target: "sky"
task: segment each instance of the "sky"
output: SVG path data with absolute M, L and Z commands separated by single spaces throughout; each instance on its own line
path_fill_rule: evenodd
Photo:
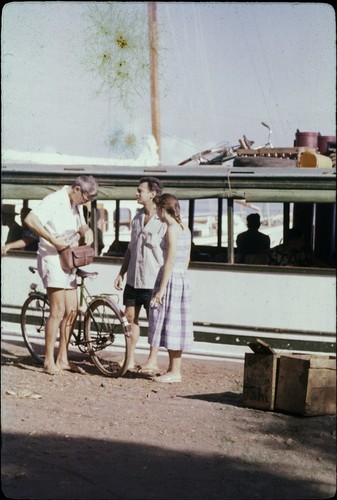
M 318 132 L 324 135 L 335 135 L 336 99 L 336 37 L 335 11 L 329 3 L 219 2 L 157 2 L 159 78 L 158 82 L 159 96 L 161 159 L 162 165 L 174 165 L 195 153 L 225 142 L 235 146 L 244 134 L 259 147 L 268 141 L 268 131 L 260 122 L 267 122 L 273 131 L 271 137 L 274 147 L 293 147 L 296 130 Z M 2 9 L 2 151 L 13 150 L 28 154 L 33 152 L 106 158 L 136 158 L 143 150 L 152 131 L 148 55 L 147 2 L 8 2 Z

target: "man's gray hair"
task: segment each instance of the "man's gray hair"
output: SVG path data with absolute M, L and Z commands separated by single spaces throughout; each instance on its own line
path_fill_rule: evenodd
M 78 186 L 80 187 L 82 191 L 86 192 L 89 196 L 93 196 L 97 195 L 98 189 L 98 184 L 94 177 L 90 175 L 81 175 L 76 178 L 72 186 L 73 187 Z

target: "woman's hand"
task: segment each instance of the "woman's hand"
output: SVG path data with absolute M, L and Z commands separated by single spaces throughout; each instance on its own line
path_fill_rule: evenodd
M 154 296 L 151 301 L 150 304 L 151 307 L 156 307 L 158 305 L 163 305 L 163 300 L 164 294 L 162 292 L 158 291 Z

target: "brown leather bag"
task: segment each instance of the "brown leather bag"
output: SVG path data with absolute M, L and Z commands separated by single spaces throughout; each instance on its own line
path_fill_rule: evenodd
M 70 271 L 74 269 L 79 267 L 88 265 L 93 262 L 94 254 L 94 249 L 89 245 L 82 245 L 84 246 L 72 247 L 68 247 L 61 251 L 59 253 L 61 265 L 64 271 Z

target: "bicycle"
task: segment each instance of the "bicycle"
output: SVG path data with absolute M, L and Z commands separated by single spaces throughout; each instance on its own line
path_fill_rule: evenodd
M 231 146 L 228 142 L 224 142 L 220 143 L 213 148 L 195 154 L 178 164 L 178 166 L 182 166 L 190 162 L 195 161 L 200 165 L 222 165 L 223 163 L 236 158 L 237 156 L 237 150 L 242 149 L 251 149 L 255 141 L 248 140 L 244 134 L 240 140 L 238 145 Z M 272 131 L 268 124 L 261 122 L 264 127 L 268 128 L 268 142 L 261 147 L 272 148 L 271 137 Z M 261 145 L 260 147 L 252 149 L 260 149 Z
M 94 278 L 98 277 L 98 272 L 88 272 L 81 269 L 77 269 L 79 296 L 79 308 L 72 335 L 71 345 L 77 346 L 81 352 L 88 353 L 94 364 L 103 375 L 114 377 L 120 377 L 126 373 L 130 358 L 131 336 L 131 327 L 124 313 L 116 302 L 111 298 L 110 294 L 103 294 L 91 296 L 85 284 L 87 278 Z M 21 314 L 21 330 L 25 344 L 33 358 L 39 364 L 44 364 L 44 339 L 45 325 L 50 309 L 47 293 L 38 290 L 37 283 L 31 283 L 29 294 L 22 307 Z M 34 267 L 29 265 L 29 269 L 33 274 L 38 270 Z M 118 362 L 124 356 L 122 363 Z

